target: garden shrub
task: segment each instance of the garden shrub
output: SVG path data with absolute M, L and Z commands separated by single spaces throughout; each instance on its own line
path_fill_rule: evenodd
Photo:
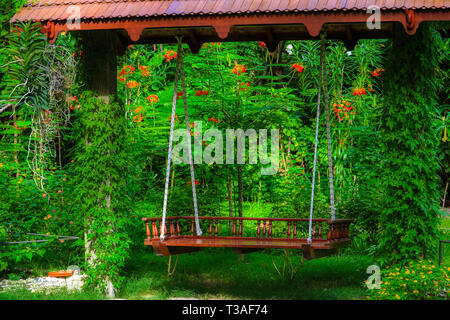
M 399 265 L 387 266 L 381 274 L 380 289 L 371 289 L 367 298 L 371 300 L 427 300 L 444 299 L 448 298 L 448 292 L 450 289 L 450 267 L 439 267 L 431 263 L 431 260 L 421 260 L 408 262 L 405 266 Z
M 84 92 L 80 97 L 80 108 L 75 114 L 74 128 L 73 132 L 76 140 L 74 161 L 76 177 L 74 181 L 76 186 L 74 191 L 79 210 L 84 219 L 85 231 L 85 243 L 88 274 L 87 285 L 104 292 L 112 284 L 116 290 L 121 284 L 120 272 L 128 256 L 129 239 L 126 232 L 126 228 L 128 223 L 126 206 L 128 202 L 125 191 L 126 181 L 126 155 L 122 151 L 125 147 L 125 121 L 123 108 L 117 102 L 107 103 L 91 92 Z
M 407 36 L 400 26 L 396 31 L 392 47 L 387 60 L 384 87 L 385 97 L 382 117 L 381 138 L 382 169 L 381 186 L 384 193 L 382 200 L 381 227 L 379 248 L 385 262 L 393 264 L 421 257 L 431 257 L 435 252 L 437 235 L 439 198 L 437 173 L 439 166 L 437 155 L 438 138 L 435 131 L 437 110 L 436 94 L 438 87 L 436 72 L 438 66 L 436 56 L 437 52 L 436 37 L 439 36 L 430 24 L 422 23 L 414 36 Z

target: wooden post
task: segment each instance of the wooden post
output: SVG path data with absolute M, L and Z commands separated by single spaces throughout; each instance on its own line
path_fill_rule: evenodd
M 260 235 L 260 220 L 257 220 L 257 236 L 259 239 Z
M 109 103 L 109 95 L 117 96 L 117 36 L 115 31 L 101 30 L 95 31 L 84 31 L 82 35 L 83 53 L 83 78 L 86 88 L 95 92 L 102 98 Z
M 82 73 L 81 75 L 86 89 L 94 92 L 108 104 L 110 96 L 117 96 L 117 36 L 115 31 L 105 31 L 82 31 L 82 38 L 83 54 Z M 92 233 L 91 227 L 93 223 L 92 217 L 86 217 L 85 244 L 86 255 L 90 257 L 87 262 L 89 266 L 95 267 L 97 256 L 97 252 L 93 249 L 96 239 L 92 239 L 88 240 L 87 234 Z M 104 208 L 108 210 L 114 210 L 111 207 L 111 198 L 115 195 L 108 193 L 104 199 L 98 199 L 99 206 L 103 206 L 104 202 Z M 115 295 L 115 289 L 110 279 L 105 279 L 106 289 L 106 294 L 112 299 Z M 105 186 L 111 187 L 111 176 L 105 176 L 104 185 L 97 186 L 99 190 Z M 87 136 L 86 138 L 86 144 L 91 144 Z M 103 236 L 108 237 L 108 233 Z
M 158 238 L 158 232 L 157 223 L 156 221 L 152 221 L 152 230 L 153 238 Z
M 272 236 L 272 220 L 269 220 L 269 224 L 268 237 L 271 238 Z
M 149 221 L 146 221 L 146 230 L 147 240 L 150 240 L 151 238 L 151 234 L 149 225 Z

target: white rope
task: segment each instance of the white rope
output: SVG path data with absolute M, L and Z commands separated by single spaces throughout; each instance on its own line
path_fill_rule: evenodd
M 202 234 L 200 227 L 198 212 L 197 197 L 196 190 L 194 165 L 193 161 L 192 152 L 191 139 L 190 130 L 189 117 L 187 103 L 187 98 L 185 82 L 183 55 L 182 50 L 178 50 L 178 58 L 180 62 L 181 68 L 181 77 L 183 96 L 185 114 L 186 132 L 188 140 L 188 156 L 190 167 L 191 181 L 193 197 L 194 213 L 196 226 L 196 230 L 197 236 L 201 236 Z M 181 37 L 177 37 L 178 42 L 181 43 Z
M 160 241 L 164 240 L 166 235 L 165 230 L 167 205 L 168 199 L 169 186 L 170 174 L 173 140 L 174 131 L 176 108 L 178 88 L 178 79 L 180 67 L 180 59 L 177 59 L 174 84 L 174 92 L 172 108 L 171 119 L 171 123 L 169 140 L 168 161 L 167 159 L 166 178 L 165 183 L 164 200 L 163 207 L 162 220 L 160 228 Z M 177 52 L 180 53 L 181 51 L 181 39 L 178 39 L 178 47 Z
M 334 194 L 333 171 L 332 160 L 331 139 L 330 120 L 330 116 L 328 98 L 328 92 L 327 71 L 327 67 L 325 57 L 325 40 L 326 34 L 322 32 L 321 36 L 322 48 L 323 54 L 321 54 L 321 59 L 323 59 L 323 76 L 323 88 L 324 100 L 326 112 L 326 122 L 327 138 L 328 160 L 329 178 L 330 198 L 331 220 L 335 220 L 335 211 Z
M 319 81 L 318 100 L 316 122 L 315 143 L 314 158 L 313 173 L 311 197 L 308 237 L 307 242 L 312 243 L 312 226 L 314 203 L 315 181 L 317 161 L 318 132 L 319 130 L 320 106 L 322 93 L 324 96 L 324 100 L 326 111 L 327 142 L 329 171 L 330 191 L 331 220 L 335 220 L 334 188 L 333 185 L 332 157 L 331 150 L 331 142 L 330 123 L 328 99 L 328 94 L 327 73 L 325 55 L 325 40 L 326 34 L 321 32 L 321 45 L 320 62 Z
M 307 242 L 310 243 L 312 242 L 312 225 L 314 205 L 315 180 L 316 176 L 317 155 L 318 139 L 319 124 L 320 114 L 321 94 L 322 80 L 322 58 L 320 64 L 319 76 L 319 80 L 318 99 L 316 115 L 316 120 L 315 143 L 314 155 L 313 170 L 312 185 L 311 198 L 310 211 L 309 224 L 309 228 Z

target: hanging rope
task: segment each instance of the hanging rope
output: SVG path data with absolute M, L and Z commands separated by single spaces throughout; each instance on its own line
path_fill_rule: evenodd
M 325 56 L 325 43 L 326 33 L 322 33 L 321 36 L 321 63 L 323 70 L 323 74 L 322 78 L 323 82 L 323 90 L 324 100 L 326 112 L 326 122 L 327 138 L 328 160 L 329 178 L 330 198 L 331 220 L 335 220 L 335 211 L 334 194 L 333 171 L 332 160 L 331 139 L 330 120 L 330 116 L 328 98 L 328 82 L 327 80 L 328 74 Z
M 185 115 L 186 131 L 187 137 L 189 138 L 188 145 L 188 155 L 190 167 L 191 181 L 193 197 L 194 212 L 196 227 L 197 236 L 201 236 L 202 232 L 200 228 L 198 213 L 197 197 L 196 190 L 194 165 L 193 161 L 192 152 L 191 139 L 189 121 L 189 117 L 187 103 L 187 98 L 185 82 L 183 55 L 182 50 L 178 50 L 178 57 L 181 67 L 181 77 L 182 87 L 184 106 Z M 177 37 L 179 44 L 181 43 L 181 37 Z
M 178 79 L 180 67 L 180 59 L 177 59 L 174 84 L 174 92 L 172 108 L 171 119 L 171 123 L 169 140 L 168 161 L 167 159 L 166 175 L 164 195 L 163 211 L 162 216 L 162 220 L 160 228 L 160 239 L 164 241 L 166 233 L 165 227 L 166 221 L 166 216 L 168 197 L 169 187 L 170 173 L 172 153 L 173 140 L 175 120 L 176 108 L 178 88 Z M 178 39 L 178 47 L 177 52 L 180 53 L 181 51 L 181 39 Z
M 319 72 L 319 81 L 318 96 L 318 100 L 316 114 L 316 120 L 315 143 L 314 153 L 313 172 L 312 183 L 311 200 L 310 209 L 309 226 L 307 242 L 310 243 L 312 242 L 312 224 L 314 205 L 315 181 L 316 174 L 317 156 L 318 138 L 319 124 L 320 114 L 321 96 L 322 84 L 323 66 L 323 62 L 322 55 L 324 55 L 324 50 L 321 49 L 321 54 Z M 324 48 L 324 44 L 322 41 L 322 49 Z
M 326 117 L 327 140 L 328 158 L 329 177 L 330 195 L 331 220 L 335 220 L 334 186 L 333 179 L 332 154 L 331 145 L 331 137 L 330 120 L 328 98 L 328 90 L 327 73 L 325 51 L 325 43 L 326 33 L 321 33 L 321 44 L 319 76 L 318 103 L 317 107 L 316 124 L 315 143 L 314 156 L 313 173 L 311 197 L 308 237 L 307 242 L 312 243 L 312 224 L 314 204 L 315 181 L 317 161 L 317 156 L 318 136 L 320 112 L 321 97 L 323 94 L 324 105 L 325 103 Z
M 190 137 L 189 118 L 187 104 L 187 96 L 186 91 L 184 69 L 182 47 L 182 36 L 177 36 L 178 47 L 177 50 L 178 56 L 175 75 L 174 88 L 174 92 L 172 108 L 170 133 L 169 140 L 169 147 L 166 174 L 164 199 L 162 219 L 160 230 L 160 239 L 165 240 L 166 230 L 165 231 L 169 186 L 172 152 L 173 140 L 177 99 L 178 95 L 178 82 L 180 72 L 181 74 L 181 81 L 183 96 L 187 137 Z M 191 142 L 189 138 L 188 147 L 188 156 L 190 165 L 191 181 L 193 195 L 194 211 L 196 226 L 196 231 L 198 236 L 202 236 L 202 232 L 200 228 L 198 213 L 197 196 L 196 191 L 194 167 L 192 153 Z

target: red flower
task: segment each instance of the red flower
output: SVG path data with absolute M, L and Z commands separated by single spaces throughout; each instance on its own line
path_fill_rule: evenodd
M 200 182 L 197 180 L 195 180 L 195 185 L 200 185 Z M 187 185 L 191 185 L 191 182 L 188 182 Z
M 134 118 L 133 116 L 133 121 L 137 123 L 141 122 L 143 121 L 143 117 L 142 114 L 140 114 L 136 115 Z
M 208 94 L 209 94 L 207 90 L 201 91 L 202 90 L 198 90 L 196 93 L 196 96 L 200 96 L 203 95 L 208 96 Z
M 239 65 L 236 63 L 235 62 L 235 66 L 232 71 L 233 73 L 238 75 L 239 76 L 244 73 L 246 72 L 246 67 L 243 65 Z
M 133 81 L 129 81 L 127 84 L 128 88 L 133 89 L 131 88 L 135 88 L 139 86 L 139 83 L 135 82 L 137 81 L 131 80 Z
M 122 75 L 133 74 L 135 70 L 135 68 L 129 65 L 126 66 L 122 69 L 120 74 Z
M 163 57 L 164 57 L 165 61 L 168 62 L 172 60 L 173 59 L 177 59 L 177 52 L 176 52 L 172 50 L 168 50 Z
M 365 89 L 366 88 L 354 88 L 353 93 L 354 96 L 360 95 L 359 96 L 363 95 L 367 93 Z
M 140 68 L 142 72 L 142 74 L 145 78 L 146 77 L 150 76 L 149 71 L 148 71 L 146 66 L 141 66 Z
M 348 119 L 349 114 L 350 115 L 354 115 L 356 113 L 353 111 L 353 107 L 352 107 L 350 102 L 343 100 L 342 102 L 338 103 L 334 103 L 332 104 L 333 110 L 337 119 L 341 122 L 346 119 Z
M 371 72 L 372 76 L 375 77 L 380 77 L 378 76 L 382 75 L 380 74 L 386 70 L 379 68 L 381 69 L 377 69 Z
M 267 48 L 266 44 L 264 44 L 266 43 L 262 41 L 258 41 L 258 47 L 262 48 L 261 47 Z
M 295 70 L 299 73 L 302 73 L 305 68 L 303 67 L 305 66 L 295 63 L 293 65 L 292 63 L 291 69 Z
M 146 98 L 149 102 L 149 103 L 153 104 L 160 101 L 159 100 L 159 99 L 157 95 L 151 95 Z
M 214 117 L 210 118 L 208 118 L 208 122 L 213 122 L 218 124 L 220 121 Z
M 246 91 L 249 86 L 250 88 L 250 83 L 247 82 L 247 83 L 242 82 L 240 85 L 243 87 L 239 88 L 244 91 Z

